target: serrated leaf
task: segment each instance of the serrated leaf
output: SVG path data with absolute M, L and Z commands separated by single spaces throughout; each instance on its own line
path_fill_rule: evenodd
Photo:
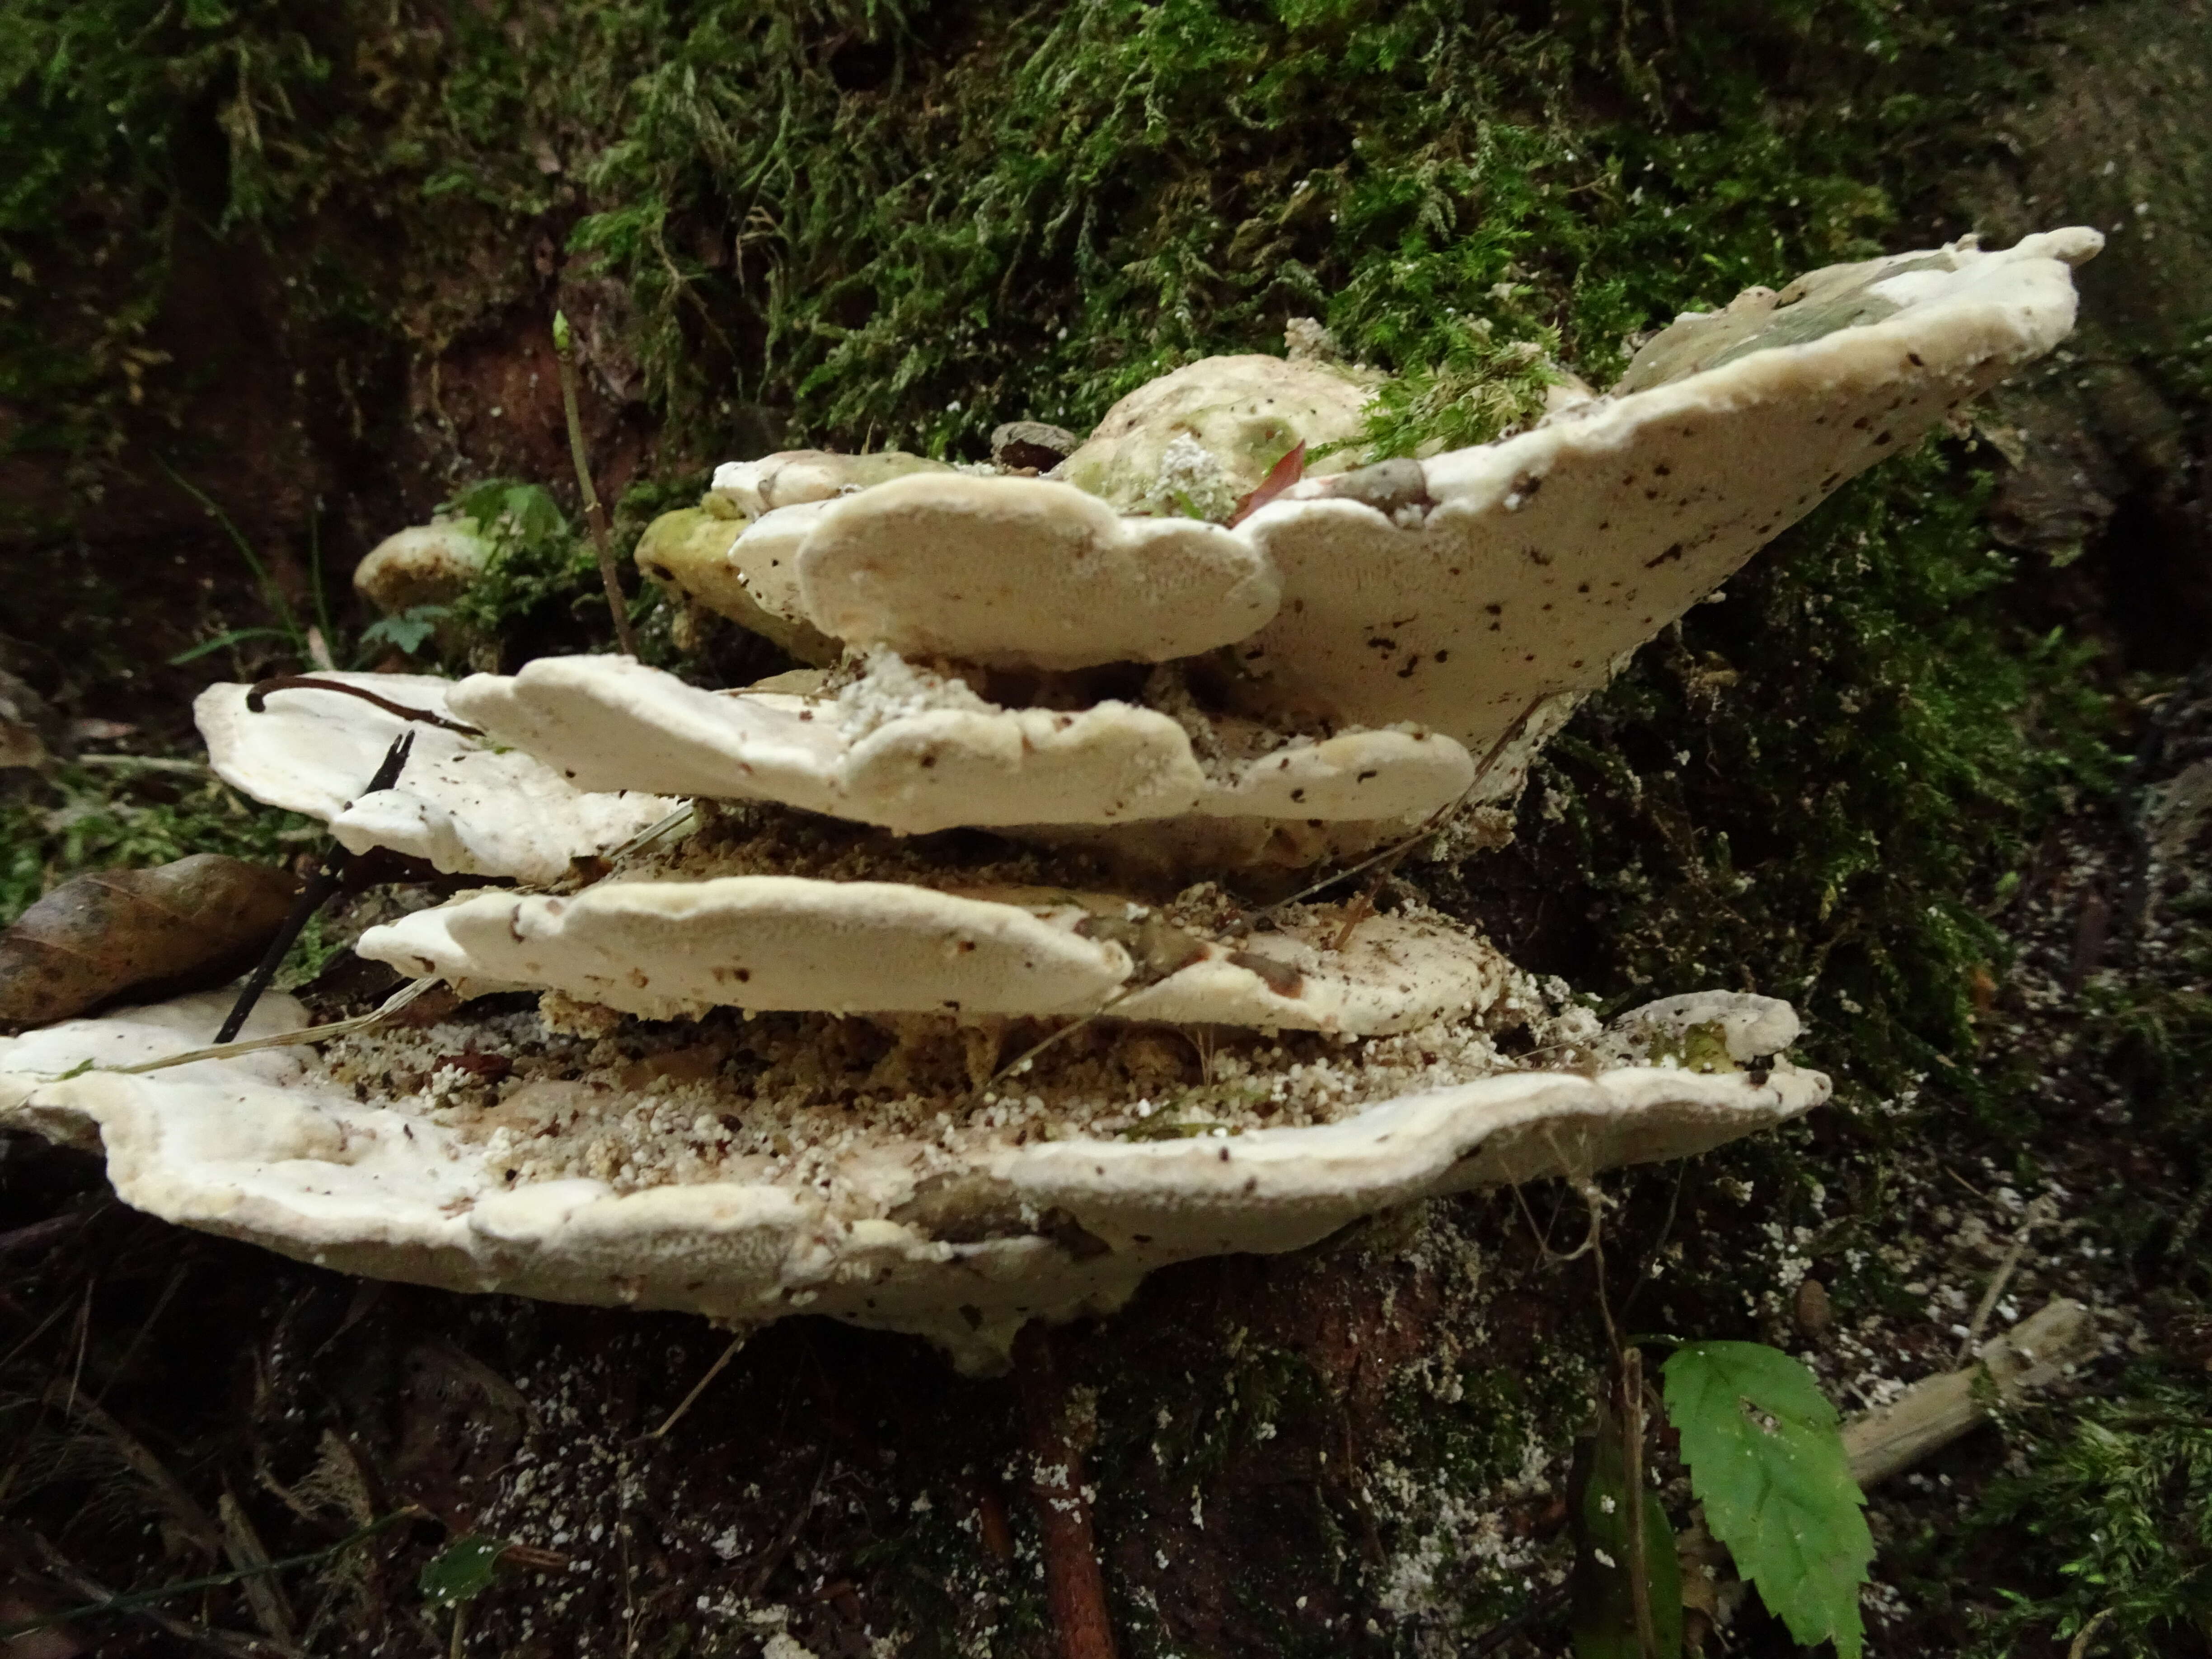
M 507 1540 L 471 1533 L 455 1540 L 422 1569 L 417 1583 L 427 1602 L 434 1611 L 452 1608 L 475 1597 L 491 1584 L 499 1557 L 507 1547 Z
M 373 623 L 362 633 L 360 643 L 364 649 L 386 643 L 409 655 L 414 655 L 435 631 L 438 624 L 451 613 L 449 605 L 428 605 L 414 607 Z
M 1577 1659 L 1640 1659 L 1630 1572 L 1629 1504 L 1621 1428 L 1617 1415 L 1602 1410 L 1596 1438 L 1588 1449 L 1581 1498 L 1573 1521 L 1578 1548 L 1573 1587 L 1571 1634 Z M 1643 1504 L 1643 1561 L 1659 1659 L 1677 1659 L 1682 1646 L 1682 1605 L 1679 1558 L 1674 1538 L 1656 1493 L 1646 1490 Z
M 1790 1356 L 1762 1344 L 1705 1341 L 1681 1347 L 1663 1366 L 1665 1403 L 1711 1534 L 1728 1547 L 1741 1571 L 1801 1645 L 1832 1639 L 1841 1659 L 1859 1659 L 1864 1639 L 1857 1595 L 1875 1551 L 1863 1512 L 1864 1497 L 1851 1476 L 1836 1412 L 1808 1371 Z

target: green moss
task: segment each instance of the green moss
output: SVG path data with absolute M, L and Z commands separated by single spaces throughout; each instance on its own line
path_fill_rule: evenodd
M 543 291 L 532 250 L 549 231 L 623 283 L 623 332 L 653 396 L 706 453 L 747 402 L 790 410 L 792 429 L 818 441 L 965 447 L 1011 416 L 1088 421 L 1130 386 L 1209 350 L 1278 348 L 1286 317 L 1320 313 L 1352 354 L 1391 369 L 1446 365 L 1484 323 L 1500 345 L 1559 335 L 1568 362 L 1599 379 L 1620 367 L 1624 335 L 1795 268 L 1870 251 L 1908 198 L 1972 149 L 1961 130 L 1975 103 L 2010 88 L 2043 3 L 1954 0 L 1901 13 L 1875 1 L 1687 9 L 1630 21 L 1595 3 L 1557 8 L 1544 28 L 1446 0 L 1091 1 L 1050 8 L 876 0 L 635 0 L 548 11 L 507 0 L 459 9 L 346 0 L 311 20 L 273 0 L 33 0 L 0 20 L 0 249 L 24 290 L 0 316 L 0 392 L 41 411 L 9 445 L 93 457 L 114 449 L 132 408 L 188 398 L 193 369 L 150 355 L 181 238 L 276 258 L 294 331 L 340 346 L 325 394 L 356 411 L 378 353 L 431 352 Z M 60 283 L 83 305 L 27 302 L 33 286 Z
M 587 649 L 612 634 L 595 545 L 583 526 L 570 522 L 550 492 L 538 484 L 494 477 L 465 488 L 440 510 L 473 520 L 492 549 L 483 572 L 447 613 L 458 625 L 469 665 L 495 669 L 556 651 Z M 611 514 L 611 541 L 617 551 L 618 568 L 635 575 L 625 556 L 653 518 L 672 506 L 696 500 L 702 481 L 694 476 L 669 482 L 647 481 L 627 489 Z M 647 582 L 630 599 L 632 621 L 641 625 L 640 649 L 647 661 L 666 662 L 674 653 L 667 635 L 671 611 L 656 585 Z
M 1983 1571 L 1953 1579 L 1978 1607 L 1980 1634 L 1967 1653 L 1995 1659 L 2038 1638 L 2068 1644 L 2094 1621 L 2100 1632 L 2083 1650 L 2112 1653 L 2180 1652 L 2201 1642 L 2212 1620 L 2212 1395 L 2203 1377 L 2141 1370 L 2124 1383 L 2122 1398 L 2033 1412 L 2011 1426 L 2021 1466 L 1990 1486 L 1946 1556 L 1971 1560 L 1996 1543 L 2003 1553 L 1991 1595 Z
M 1596 915 L 1598 971 L 1583 981 L 1625 1002 L 1704 984 L 1740 986 L 1790 999 L 1813 1017 L 1806 1052 L 1839 1068 L 1846 1091 L 1893 1095 L 1931 1073 L 1964 1083 L 1978 1052 L 1973 999 L 1977 974 L 2005 957 L 1991 896 L 2051 811 L 2109 783 L 2104 702 L 2087 684 L 2084 648 L 2024 632 L 2005 611 L 2014 563 L 1981 528 L 1972 454 L 1936 443 L 1847 487 L 1732 581 L 1726 603 L 1699 607 L 1644 653 L 1547 752 L 1526 817 L 1533 837 L 1565 836 Z
M 321 830 L 301 817 L 253 805 L 220 782 L 183 778 L 174 773 L 147 769 L 99 770 L 63 764 L 19 799 L 0 806 L 0 925 L 6 924 L 61 880 L 88 869 L 158 865 L 198 853 L 218 853 L 273 864 L 321 841 Z
M 1547 330 L 1539 339 L 1500 341 L 1486 321 L 1456 331 L 1444 343 L 1443 357 L 1431 363 L 1413 365 L 1381 387 L 1369 418 L 1364 459 L 1370 462 L 1488 443 L 1541 414 L 1548 388 L 1561 380 L 1548 356 L 1558 349 L 1557 333 Z

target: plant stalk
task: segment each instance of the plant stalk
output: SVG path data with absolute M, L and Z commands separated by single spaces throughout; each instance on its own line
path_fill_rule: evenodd
M 584 511 L 592 535 L 618 645 L 623 654 L 635 657 L 637 648 L 611 548 L 610 527 L 606 514 L 593 486 L 580 416 L 572 334 L 564 314 L 556 311 L 554 324 L 554 339 L 570 448 Z
M 1048 1598 L 1061 1659 L 1117 1659 L 1085 1486 L 1084 1454 L 1095 1433 L 1095 1425 L 1060 1374 L 1051 1333 L 1041 1320 L 1032 1320 L 1017 1335 L 1013 1352 L 1015 1378 L 1020 1396 L 1030 1463 L 1030 1493 L 1039 1527 Z
M 1626 1559 L 1638 1647 L 1643 1659 L 1662 1659 L 1656 1629 L 1645 1550 L 1644 1506 L 1647 1498 L 1644 1476 L 1644 1386 L 1640 1349 L 1630 1345 L 1620 1352 L 1620 1376 L 1626 1531 L 1629 1543 Z

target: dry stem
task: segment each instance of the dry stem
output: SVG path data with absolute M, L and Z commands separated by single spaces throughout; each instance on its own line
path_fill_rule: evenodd
M 1072 1393 L 1059 1375 L 1051 1334 L 1042 1322 L 1031 1321 L 1017 1336 L 1013 1352 L 1015 1376 L 1021 1398 L 1030 1462 L 1030 1493 L 1039 1523 L 1047 1592 L 1062 1659 L 1115 1659 L 1116 1653 L 1085 1486 L 1084 1455 L 1096 1429 L 1088 1413 L 1077 1410 Z
M 593 486 L 580 416 L 572 336 L 564 315 L 556 312 L 554 337 L 569 443 L 585 514 L 591 529 L 618 645 L 623 654 L 635 657 L 636 647 L 611 548 L 609 521 Z

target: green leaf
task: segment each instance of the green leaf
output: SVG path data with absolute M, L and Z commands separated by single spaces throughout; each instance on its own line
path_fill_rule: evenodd
M 386 643 L 409 655 L 414 655 L 435 630 L 437 624 L 450 614 L 450 606 L 427 604 L 380 620 L 363 630 L 359 641 L 363 649 Z
M 455 1607 L 476 1596 L 492 1583 L 497 1559 L 508 1545 L 508 1540 L 471 1533 L 454 1540 L 422 1570 L 417 1582 L 428 1604 L 434 1610 Z
M 1573 1588 L 1571 1633 L 1577 1659 L 1640 1659 L 1628 1562 L 1631 1559 L 1628 1492 L 1620 1422 L 1613 1413 L 1602 1410 L 1596 1437 L 1588 1449 L 1581 1499 L 1573 1518 L 1578 1549 Z M 1682 1647 L 1682 1604 L 1679 1561 L 1674 1538 L 1656 1494 L 1647 1488 L 1643 1495 L 1643 1563 L 1660 1659 L 1677 1659 Z
M 1875 1550 L 1862 1510 L 1865 1499 L 1850 1474 L 1836 1412 L 1808 1371 L 1788 1355 L 1765 1345 L 1718 1341 L 1686 1345 L 1663 1367 L 1666 1405 L 1711 1533 L 1729 1548 L 1739 1568 L 1801 1645 L 1833 1639 L 1841 1659 L 1858 1659 L 1864 1640 L 1857 1597 Z

